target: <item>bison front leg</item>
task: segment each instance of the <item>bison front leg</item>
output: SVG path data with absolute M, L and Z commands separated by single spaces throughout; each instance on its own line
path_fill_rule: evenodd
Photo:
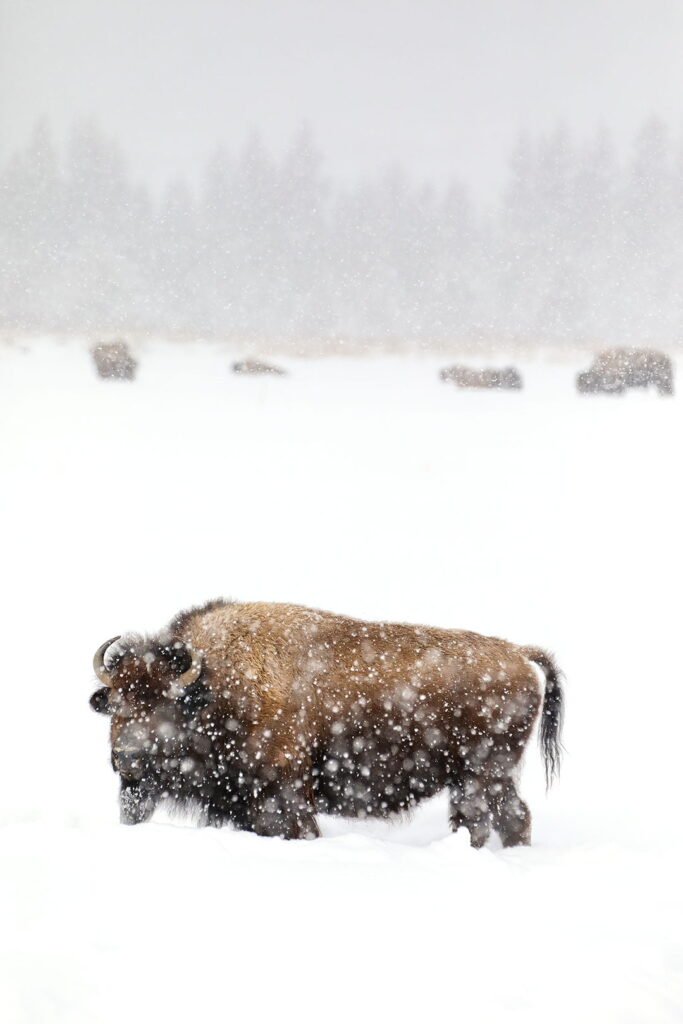
M 310 839 L 319 837 L 320 833 L 312 806 L 307 783 L 300 778 L 276 778 L 255 784 L 248 816 L 250 829 L 261 836 L 276 836 L 287 839 Z
M 119 800 L 120 806 L 120 820 L 122 824 L 132 825 L 146 822 L 150 819 L 155 809 L 157 801 L 155 796 L 150 788 L 139 782 L 129 782 L 122 780 L 121 783 Z

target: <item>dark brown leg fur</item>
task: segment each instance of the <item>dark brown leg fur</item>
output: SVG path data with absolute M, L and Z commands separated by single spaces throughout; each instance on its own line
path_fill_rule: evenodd
M 499 781 L 491 787 L 494 827 L 500 837 L 503 846 L 508 847 L 520 845 L 530 845 L 531 839 L 531 815 L 527 805 L 518 794 L 515 784 L 512 779 L 508 778 Z
M 515 784 L 510 777 L 493 780 L 482 775 L 464 772 L 461 781 L 451 787 L 450 804 L 450 822 L 453 832 L 462 827 L 469 829 L 471 845 L 476 848 L 482 847 L 488 840 L 493 829 L 497 832 L 504 847 L 531 844 L 531 816 L 527 805 L 518 794 Z
M 304 787 L 296 780 L 284 782 L 280 781 L 266 784 L 252 800 L 248 813 L 250 829 L 260 835 L 269 836 L 277 836 L 288 839 L 305 839 L 318 838 L 320 833 L 314 813 L 307 798 Z
M 463 772 L 460 781 L 450 787 L 450 822 L 452 831 L 457 831 L 461 826 L 469 829 L 471 845 L 476 848 L 482 847 L 490 836 L 493 824 L 493 814 L 489 806 L 489 798 L 483 778 L 473 773 Z

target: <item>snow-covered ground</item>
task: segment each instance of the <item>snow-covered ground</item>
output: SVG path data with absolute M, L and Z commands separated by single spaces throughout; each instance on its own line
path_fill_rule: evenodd
M 0 1019 L 8 1024 L 216 1020 L 553 1022 L 680 1022 L 683 1018 L 681 743 L 681 440 L 683 397 L 579 398 L 573 388 L 574 364 L 521 364 L 526 386 L 522 393 L 466 393 L 438 382 L 434 358 L 289 360 L 286 379 L 246 379 L 229 374 L 231 354 L 215 345 L 148 343 L 140 349 L 140 377 L 133 385 L 97 380 L 84 345 L 44 339 L 0 348 L 0 465 L 3 483 L 3 735 L 0 747 Z M 127 629 L 158 629 L 180 608 L 217 595 L 304 603 L 354 615 L 470 628 L 553 649 L 566 675 L 566 756 L 560 784 L 545 796 L 537 747 L 530 750 L 522 785 L 535 822 L 530 849 L 472 851 L 465 834 L 449 835 L 445 800 L 432 800 L 412 820 L 384 826 L 327 820 L 319 842 L 291 843 L 223 830 L 185 828 L 169 819 L 131 829 L 117 825 L 116 781 L 109 765 L 106 720 L 89 711 L 92 652 L 104 639 Z

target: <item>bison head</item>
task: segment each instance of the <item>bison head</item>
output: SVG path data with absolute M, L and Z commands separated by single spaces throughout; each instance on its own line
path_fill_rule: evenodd
M 111 754 L 113 768 L 121 777 L 121 820 L 129 824 L 147 820 L 160 800 L 167 797 L 185 800 L 200 796 L 207 779 L 207 762 L 211 748 L 210 728 L 201 720 L 201 713 L 212 701 L 211 692 L 203 680 L 204 668 L 201 654 L 182 641 L 158 641 L 130 640 L 118 645 L 119 637 L 114 637 L 100 646 L 93 659 L 94 670 L 103 685 L 91 695 L 90 704 L 94 710 L 111 716 Z

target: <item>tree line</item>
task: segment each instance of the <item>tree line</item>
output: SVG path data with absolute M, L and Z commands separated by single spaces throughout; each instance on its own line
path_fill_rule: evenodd
M 45 122 L 38 124 L 27 144 L 0 167 L 0 327 L 44 330 L 183 332 L 285 342 L 361 341 L 371 345 L 578 345 L 598 343 L 677 343 L 683 319 L 683 153 L 662 122 L 653 117 L 643 124 L 628 154 L 620 159 L 606 129 L 589 139 L 575 140 L 561 126 L 548 135 L 520 137 L 510 157 L 506 183 L 495 203 L 475 204 L 462 181 L 440 188 L 414 181 L 397 166 L 372 179 L 346 186 L 328 179 L 311 131 L 300 130 L 283 156 L 276 159 L 255 133 L 237 153 L 218 150 L 209 161 L 199 188 L 177 179 L 158 197 L 132 180 L 120 149 L 92 119 L 75 125 L 61 152 Z

